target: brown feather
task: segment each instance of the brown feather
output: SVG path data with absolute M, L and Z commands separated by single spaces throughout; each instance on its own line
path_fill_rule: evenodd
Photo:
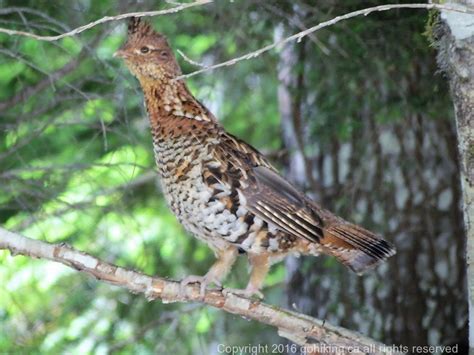
M 395 254 L 395 249 L 391 244 L 369 231 L 361 227 L 345 222 L 327 226 L 323 230 L 323 237 L 320 241 L 327 253 L 334 256 L 344 264 L 357 273 L 362 273 L 370 269 L 387 258 Z

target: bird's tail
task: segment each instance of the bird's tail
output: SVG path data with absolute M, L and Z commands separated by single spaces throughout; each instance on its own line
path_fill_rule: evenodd
M 382 261 L 396 253 L 394 246 L 373 233 L 359 226 L 337 219 L 323 228 L 323 237 L 320 241 L 324 252 L 335 257 L 342 263 L 355 272 L 360 274 L 374 267 Z

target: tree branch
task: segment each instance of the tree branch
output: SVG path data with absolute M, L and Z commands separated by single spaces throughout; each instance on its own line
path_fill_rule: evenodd
M 338 16 L 330 20 L 321 23 L 283 39 L 272 43 L 259 49 L 220 63 L 200 69 L 185 75 L 181 75 L 176 79 L 184 79 L 209 71 L 226 66 L 231 66 L 241 61 L 251 59 L 256 57 L 275 48 L 282 46 L 290 42 L 295 41 L 300 42 L 305 37 L 319 30 L 333 25 L 341 21 L 360 16 L 366 16 L 374 12 L 388 11 L 394 9 L 434 9 L 457 12 L 464 13 L 474 13 L 474 9 L 469 7 L 453 6 L 438 4 L 415 3 L 413 4 L 393 4 L 381 5 L 359 10 Z
M 107 16 L 82 26 L 76 28 L 68 32 L 54 36 L 43 36 L 28 32 L 8 29 L 0 28 L 0 33 L 5 33 L 9 35 L 16 35 L 28 37 L 43 41 L 55 41 L 66 37 L 70 37 L 103 23 L 133 17 L 137 17 L 156 16 L 180 12 L 181 11 L 193 7 L 208 4 L 213 2 L 213 0 L 198 0 L 191 3 L 182 4 L 169 9 L 155 11 L 133 12 L 112 16 Z
M 157 277 L 153 277 L 134 271 L 125 269 L 98 259 L 88 254 L 76 250 L 65 244 L 52 244 L 45 242 L 31 239 L 4 229 L 0 227 L 0 249 L 8 250 L 14 255 L 21 255 L 50 260 L 70 267 L 108 283 L 125 288 L 134 293 L 143 293 L 148 300 L 161 299 L 163 303 L 192 301 L 199 302 L 221 309 L 227 312 L 260 322 L 277 328 L 280 336 L 287 338 L 302 347 L 306 347 L 306 354 L 318 350 L 324 352 L 332 352 L 337 350 L 340 354 L 368 353 L 375 354 L 394 354 L 393 349 L 359 334 L 343 328 L 326 324 L 320 320 L 301 314 L 269 305 L 256 300 L 251 300 L 232 294 L 225 296 L 218 290 L 208 290 L 203 299 L 201 299 L 198 285 L 188 285 L 180 292 L 180 282 Z

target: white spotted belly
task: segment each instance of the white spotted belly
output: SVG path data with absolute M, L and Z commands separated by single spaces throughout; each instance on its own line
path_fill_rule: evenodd
M 205 184 L 202 177 L 202 164 L 196 163 L 189 172 L 186 179 L 175 179 L 172 174 L 166 177 L 162 175 L 161 181 L 164 194 L 168 204 L 171 209 L 185 229 L 199 239 L 205 242 L 215 249 L 223 249 L 227 247 L 239 237 L 248 232 L 248 225 L 231 212 L 219 199 L 213 197 L 213 189 Z
M 189 180 L 179 185 L 174 185 L 170 190 L 167 186 L 163 186 L 168 204 L 184 227 L 198 238 L 210 244 L 214 247 L 220 249 L 226 248 L 232 240 L 236 239 L 241 235 L 247 232 L 248 226 L 240 220 L 227 209 L 223 203 L 218 200 L 211 200 L 212 190 L 201 181 L 197 180 Z

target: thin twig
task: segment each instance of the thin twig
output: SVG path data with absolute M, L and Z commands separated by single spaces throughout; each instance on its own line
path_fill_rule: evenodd
M 50 85 L 54 85 L 54 83 L 73 71 L 80 65 L 82 60 L 86 55 L 86 51 L 82 51 L 76 57 L 59 69 L 52 73 L 48 73 L 42 70 L 39 71 L 46 76 L 45 78 L 33 85 L 25 88 L 5 101 L 0 101 L 0 111 L 4 111 L 18 104 L 27 100 Z M 9 51 L 0 49 L 0 53 L 10 55 L 20 61 L 20 57 Z M 83 92 L 78 89 L 73 85 L 66 83 L 66 85 L 79 93 L 88 100 L 87 94 L 84 95 Z M 39 69 L 37 66 L 35 69 Z
M 154 11 L 138 12 L 134 12 L 122 14 L 114 16 L 107 16 L 82 26 L 76 28 L 68 32 L 54 36 L 42 36 L 29 32 L 0 28 L 0 33 L 5 33 L 9 35 L 18 35 L 32 38 L 43 41 L 55 41 L 66 37 L 70 37 L 103 23 L 133 17 L 138 17 L 157 16 L 174 13 L 193 7 L 208 4 L 213 2 L 213 0 L 197 0 L 197 1 L 180 5 L 169 9 Z
M 64 31 L 68 31 L 69 29 L 65 24 L 51 17 L 45 13 L 35 9 L 33 9 L 26 7 L 17 7 L 13 6 L 15 7 L 9 7 L 1 9 L 0 10 L 0 15 L 4 15 L 12 13 L 17 13 L 21 15 L 23 12 L 35 15 L 44 19 L 54 24 L 59 27 Z
M 474 9 L 466 7 L 456 6 L 451 6 L 439 4 L 413 3 L 415 4 L 395 4 L 381 5 L 359 10 L 338 16 L 332 19 L 318 24 L 303 31 L 297 33 L 291 36 L 275 42 L 257 50 L 253 51 L 232 59 L 192 72 L 188 74 L 179 76 L 177 80 L 187 78 L 209 71 L 226 66 L 233 65 L 240 61 L 254 58 L 277 47 L 282 46 L 290 42 L 295 41 L 299 42 L 306 36 L 326 27 L 331 26 L 341 21 L 360 16 L 366 16 L 373 12 L 377 12 L 386 11 L 394 9 L 434 9 L 452 11 L 464 13 L 474 13 Z
M 162 299 L 163 303 L 178 302 L 200 302 L 246 318 L 270 325 L 278 329 L 280 335 L 291 340 L 301 347 L 301 352 L 312 353 L 322 349 L 336 351 L 340 354 L 353 354 L 354 352 L 366 354 L 394 354 L 393 349 L 359 334 L 343 328 L 334 326 L 311 317 L 291 311 L 266 304 L 260 301 L 247 299 L 237 295 L 229 294 L 225 296 L 218 290 L 208 290 L 202 299 L 198 285 L 191 285 L 181 288 L 179 282 L 157 277 L 152 277 L 105 262 L 88 254 L 76 250 L 65 244 L 52 244 L 37 240 L 31 239 L 4 229 L 0 227 L 0 249 L 8 250 L 14 255 L 20 254 L 26 256 L 50 260 L 70 267 L 108 283 L 125 288 L 135 293 L 143 293 L 148 300 Z
M 208 66 L 204 64 L 197 62 L 191 59 L 182 52 L 181 50 L 177 49 L 178 54 L 182 56 L 184 60 L 193 65 L 202 68 L 208 68 Z

